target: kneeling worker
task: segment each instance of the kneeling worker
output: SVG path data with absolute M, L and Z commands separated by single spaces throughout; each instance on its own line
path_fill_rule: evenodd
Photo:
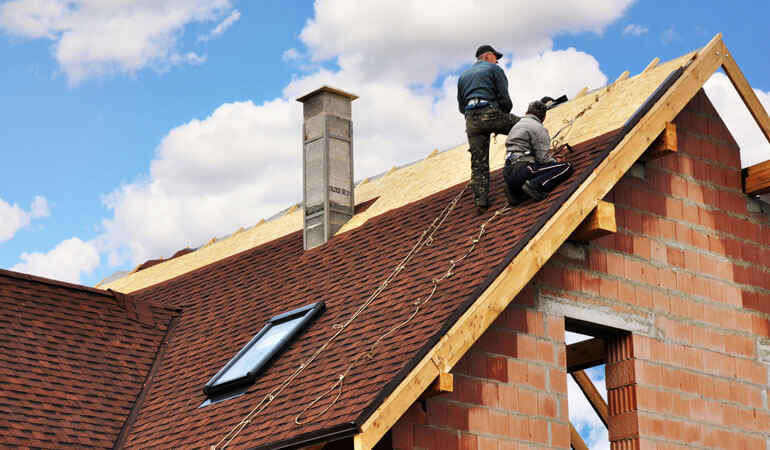
M 542 101 L 533 101 L 529 105 L 525 116 L 513 126 L 506 140 L 506 147 L 507 155 L 503 175 L 505 182 L 504 188 L 508 202 L 512 207 L 529 197 L 537 201 L 541 200 L 562 181 L 571 175 L 573 171 L 571 164 L 556 158 L 550 153 L 550 138 L 548 132 L 542 123 L 545 119 L 547 107 Z

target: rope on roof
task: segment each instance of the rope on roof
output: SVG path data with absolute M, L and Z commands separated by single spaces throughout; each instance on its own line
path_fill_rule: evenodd
M 335 333 L 292 373 L 270 392 L 232 429 L 216 444 L 210 446 L 210 450 L 224 449 L 234 440 L 247 425 L 269 405 L 328 347 L 335 341 L 337 337 L 355 321 L 368 307 L 397 277 L 405 268 L 407 263 L 424 247 L 432 245 L 433 237 L 449 216 L 468 187 L 469 182 L 449 203 L 421 235 L 410 251 L 399 263 L 390 274 L 355 312 L 343 324 L 334 324 Z M 325 396 L 338 385 L 340 386 L 340 395 L 343 378 L 348 373 L 359 358 L 356 358 L 346 372 L 342 374 L 332 388 L 320 396 L 307 407 L 295 419 L 295 423 L 300 424 L 299 417 L 313 404 Z M 408 321 L 387 332 L 364 354 L 372 356 L 377 344 L 386 336 L 404 325 Z M 473 241 L 472 251 L 482 235 L 487 223 L 500 214 L 498 210 L 489 220 L 482 225 L 482 230 L 478 238 Z M 321 413 L 315 416 L 311 420 L 319 416 L 330 409 L 339 397 L 339 394 L 332 403 Z M 426 300 L 419 305 L 427 303 L 433 293 Z M 444 278 L 451 276 L 451 267 L 448 274 Z M 507 205 L 501 211 L 510 209 Z

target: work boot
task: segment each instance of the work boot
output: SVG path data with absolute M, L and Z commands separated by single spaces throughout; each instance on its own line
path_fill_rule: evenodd
M 541 201 L 546 197 L 547 193 L 543 189 L 539 187 L 534 183 L 529 180 L 522 185 L 522 190 L 531 198 L 536 201 Z
M 489 206 L 488 204 L 484 205 L 482 205 L 476 204 L 475 206 L 476 212 L 480 215 L 484 214 L 487 210 L 488 210 Z
M 515 206 L 522 202 L 525 198 L 517 195 L 512 192 L 509 187 L 508 184 L 504 182 L 503 188 L 509 205 L 511 206 Z

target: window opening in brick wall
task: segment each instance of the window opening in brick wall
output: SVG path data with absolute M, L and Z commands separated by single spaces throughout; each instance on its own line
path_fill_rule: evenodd
M 603 450 L 609 449 L 608 429 L 572 375 L 580 371 L 573 371 L 567 378 L 569 419 L 571 425 L 578 433 L 588 448 Z M 592 383 L 605 403 L 607 402 L 607 394 L 605 384 L 604 363 L 581 370 Z M 565 342 L 569 349 L 570 345 L 588 341 L 595 338 L 591 336 L 567 331 L 565 335 Z M 578 448 L 574 444 L 572 448 Z
M 324 302 L 319 302 L 272 317 L 263 328 L 202 388 L 208 398 L 201 406 L 238 396 L 245 392 L 250 386 L 254 384 L 257 378 L 309 325 L 325 308 Z
M 610 413 L 606 384 L 607 342 L 614 342 L 624 336 L 629 337 L 629 332 L 588 322 L 566 318 L 565 323 L 565 339 L 567 359 L 568 385 L 568 405 L 570 420 L 571 447 L 576 450 L 589 449 L 610 449 L 608 421 Z

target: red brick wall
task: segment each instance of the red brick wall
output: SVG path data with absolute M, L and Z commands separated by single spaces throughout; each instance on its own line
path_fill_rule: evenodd
M 455 392 L 428 399 L 424 407 L 416 402 L 392 430 L 393 448 L 464 449 L 569 448 L 566 370 L 563 317 L 543 312 L 548 295 L 651 322 L 653 329 L 613 341 L 606 370 L 611 418 L 609 433 L 613 449 L 659 449 L 686 446 L 734 449 L 770 448 L 766 441 L 770 423 L 768 404 L 768 366 L 762 363 L 761 352 L 770 354 L 770 213 L 761 211 L 741 192 L 739 149 L 702 90 L 676 119 L 679 152 L 634 168 L 636 176 L 626 175 L 605 199 L 615 204 L 618 232 L 587 244 L 584 259 L 555 255 L 526 289 L 454 368 Z
M 618 233 L 593 241 L 587 246 L 585 260 L 555 256 L 534 280 L 537 293 L 570 299 L 652 322 L 650 333 L 635 333 L 632 338 L 633 379 L 627 381 L 632 388 L 634 420 L 627 418 L 637 428 L 630 434 L 609 425 L 613 448 L 674 448 L 683 445 L 727 449 L 765 449 L 770 423 L 768 404 L 768 367 L 761 354 L 770 341 L 770 214 L 742 193 L 738 147 L 702 90 L 676 119 L 679 152 L 635 168 L 636 176 L 626 175 L 606 198 L 615 204 Z M 611 367 L 607 366 L 607 385 L 611 387 Z
M 529 307 L 510 306 L 452 370 L 454 377 L 454 392 L 427 399 L 424 410 L 419 402 L 414 404 L 392 429 L 392 447 L 400 449 L 508 449 L 569 448 L 566 369 L 563 318 L 531 310 L 534 298 L 532 288 L 518 296 L 515 304 Z

